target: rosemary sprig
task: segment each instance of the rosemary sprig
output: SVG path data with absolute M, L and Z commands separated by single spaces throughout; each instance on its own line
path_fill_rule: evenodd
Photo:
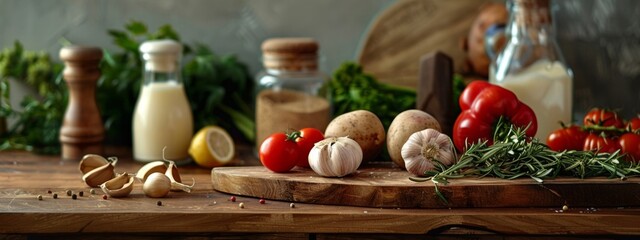
M 614 153 L 596 153 L 589 151 L 567 151 L 557 152 L 552 150 L 547 146 L 536 139 L 527 137 L 524 130 L 511 126 L 506 134 L 502 135 L 504 139 L 494 139 L 494 145 L 488 146 L 486 141 L 473 144 L 467 148 L 466 152 L 460 156 L 458 162 L 448 167 L 441 164 L 435 164 L 439 167 L 435 170 L 425 172 L 425 177 L 410 177 L 411 180 L 420 182 L 427 181 L 434 182 L 436 195 L 446 203 L 449 203 L 439 190 L 438 184 L 449 184 L 448 179 L 471 176 L 484 177 L 495 177 L 505 179 L 514 179 L 522 177 L 529 177 L 541 184 L 544 179 L 554 178 L 560 176 L 568 176 L 582 178 L 602 176 L 612 178 L 619 178 L 623 180 L 628 177 L 640 176 L 640 164 L 625 161 L 623 156 L 618 151 Z

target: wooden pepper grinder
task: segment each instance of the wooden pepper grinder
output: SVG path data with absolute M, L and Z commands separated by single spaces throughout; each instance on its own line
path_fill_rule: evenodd
M 60 57 L 65 63 L 65 67 L 63 75 L 69 90 L 69 100 L 60 132 L 60 141 L 62 145 L 62 158 L 66 160 L 80 160 L 84 155 L 89 153 L 96 154 L 102 154 L 103 150 L 104 129 L 99 110 L 97 106 L 95 94 L 97 81 L 100 77 L 99 64 L 102 57 L 102 52 L 100 48 L 79 46 L 63 47 L 60 52 Z

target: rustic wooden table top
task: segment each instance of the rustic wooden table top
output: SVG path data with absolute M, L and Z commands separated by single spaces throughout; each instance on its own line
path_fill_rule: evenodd
M 494 208 L 422 209 L 374 208 L 296 203 L 294 208 L 290 208 L 290 202 L 267 200 L 265 204 L 260 204 L 257 198 L 237 196 L 235 203 L 229 200 L 231 195 L 214 191 L 211 182 L 210 170 L 191 165 L 179 167 L 184 182 L 195 181 L 194 191 L 190 193 L 171 192 L 168 197 L 160 199 L 147 198 L 143 195 L 141 184 L 137 183 L 130 197 L 102 199 L 102 191 L 96 188 L 96 194 L 90 194 L 90 189 L 82 182 L 77 162 L 60 160 L 59 156 L 40 156 L 25 152 L 0 152 L 0 234 L 29 234 L 114 233 L 118 234 L 163 233 L 205 234 L 210 233 L 272 233 L 307 234 L 298 236 L 304 238 L 312 234 L 338 233 L 345 234 L 421 234 L 485 234 L 494 233 L 512 235 L 558 235 L 627 236 L 640 235 L 640 208 L 572 208 L 563 212 L 560 206 L 553 208 Z M 125 153 L 116 164 L 116 172 L 135 172 L 143 164 L 132 161 Z M 236 165 L 254 165 L 258 162 L 249 154 L 244 154 L 234 161 Z M 75 200 L 65 194 L 68 189 L 76 192 L 83 191 L 85 195 Z M 54 199 L 48 190 L 58 194 L 58 199 Z M 42 195 L 43 199 L 38 201 L 37 195 Z M 157 205 L 158 200 L 162 200 L 162 206 Z M 244 208 L 239 208 L 239 203 L 244 203 Z

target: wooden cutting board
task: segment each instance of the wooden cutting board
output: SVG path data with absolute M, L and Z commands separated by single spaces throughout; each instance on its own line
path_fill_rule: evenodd
M 471 26 L 477 15 L 482 5 L 488 2 L 502 2 L 498 0 L 460 0 L 452 1 L 430 0 L 400 0 L 393 4 L 377 17 L 364 37 L 362 47 L 359 53 L 358 61 L 363 67 L 364 71 L 373 75 L 381 82 L 412 88 L 416 88 L 419 69 L 419 61 L 422 56 L 429 53 L 439 51 L 446 54 L 452 58 L 455 72 L 460 72 L 463 67 L 465 56 L 462 43 L 469 33 Z
M 285 201 L 322 204 L 390 208 L 420 208 L 515 207 L 550 207 L 559 208 L 566 204 L 571 207 L 623 207 L 640 206 L 640 178 L 633 178 L 625 180 L 600 178 L 583 180 L 574 178 L 547 180 L 541 185 L 529 178 L 513 180 L 506 180 L 491 178 L 476 178 L 454 179 L 447 185 L 439 185 L 439 189 L 448 200 L 448 205 L 436 196 L 433 182 L 414 182 L 409 179 L 410 174 L 398 168 L 386 167 L 369 167 L 361 169 L 351 176 L 340 178 L 327 178 L 319 176 L 309 169 L 295 169 L 288 173 L 274 173 L 261 166 L 250 167 L 221 167 L 212 169 L 212 182 L 215 190 L 231 194 Z

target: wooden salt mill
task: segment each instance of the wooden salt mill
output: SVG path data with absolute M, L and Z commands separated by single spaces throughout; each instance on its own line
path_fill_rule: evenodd
M 60 57 L 65 63 L 65 67 L 63 75 L 69 90 L 69 100 L 60 132 L 60 141 L 62 145 L 62 158 L 66 160 L 79 160 L 86 154 L 102 154 L 103 150 L 104 129 L 95 96 L 97 81 L 100 76 L 99 63 L 102 57 L 102 53 L 101 48 L 80 46 L 63 47 L 60 51 Z

